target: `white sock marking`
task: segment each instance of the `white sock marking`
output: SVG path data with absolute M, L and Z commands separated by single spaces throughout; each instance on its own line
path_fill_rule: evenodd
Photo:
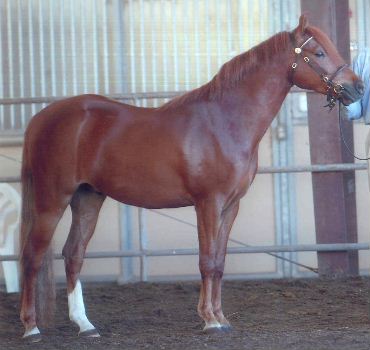
M 206 323 L 205 327 L 202 329 L 205 331 L 209 329 L 218 328 L 222 328 L 221 324 L 218 322 L 215 322 L 211 323 L 206 324 L 208 323 Z
M 39 327 L 35 327 L 29 331 L 26 331 L 23 336 L 23 338 L 33 335 L 38 334 L 40 334 L 40 332 L 38 328 Z
M 80 333 L 90 330 L 95 329 L 95 328 L 89 321 L 86 316 L 85 308 L 83 300 L 81 284 L 79 280 L 77 280 L 76 285 L 74 289 L 68 296 L 69 316 L 71 321 L 75 322 L 80 328 Z

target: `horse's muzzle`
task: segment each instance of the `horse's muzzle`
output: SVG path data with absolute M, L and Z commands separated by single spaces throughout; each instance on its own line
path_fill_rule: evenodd
M 364 84 L 362 80 L 358 80 L 352 84 L 345 84 L 347 83 L 342 84 L 343 89 L 340 94 L 338 98 L 344 105 L 348 105 L 354 102 L 355 102 L 363 97 L 365 88 Z

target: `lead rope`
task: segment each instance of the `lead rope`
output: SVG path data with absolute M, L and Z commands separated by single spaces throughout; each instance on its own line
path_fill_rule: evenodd
M 339 113 L 338 115 L 339 119 L 340 133 L 341 139 L 344 145 L 347 150 L 355 159 L 363 161 L 367 161 L 370 160 L 370 157 L 364 158 L 359 157 L 355 155 L 348 145 L 348 144 L 345 139 L 343 131 L 343 127 L 342 122 L 343 124 L 341 113 L 342 108 L 342 104 L 339 100 Z

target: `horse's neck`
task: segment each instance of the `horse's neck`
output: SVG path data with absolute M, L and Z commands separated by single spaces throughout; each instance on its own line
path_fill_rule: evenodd
M 244 136 L 254 138 L 258 143 L 264 134 L 279 110 L 292 85 L 288 78 L 288 70 L 286 60 L 280 64 L 278 60 L 266 68 L 266 66 L 257 69 L 248 76 L 248 78 L 237 87 L 226 92 L 225 96 L 222 103 L 229 108 L 228 118 L 239 124 L 240 132 L 247 134 Z

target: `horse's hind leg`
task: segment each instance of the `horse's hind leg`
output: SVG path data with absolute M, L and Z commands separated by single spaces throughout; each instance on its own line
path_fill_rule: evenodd
M 45 196 L 45 207 L 40 206 L 34 209 L 33 216 L 28 232 L 24 237 L 21 262 L 22 272 L 21 320 L 26 330 L 23 337 L 36 341 L 40 340 L 40 333 L 36 323 L 36 299 L 40 299 L 40 296 L 36 295 L 36 284 L 41 267 L 46 269 L 48 264 L 53 262 L 48 261 L 43 264 L 44 259 L 56 227 L 67 205 L 68 200 L 63 201 L 60 205 L 47 201 Z M 55 300 L 40 300 L 39 305 L 40 311 L 45 315 L 37 315 L 43 317 L 46 315 L 47 302 L 51 303 Z M 53 287 L 50 285 L 43 285 L 42 287 L 45 291 Z M 48 253 L 48 259 L 52 259 L 52 255 Z M 48 284 L 52 283 L 50 276 Z M 47 311 L 51 314 L 50 310 Z
M 89 185 L 82 185 L 75 193 L 71 201 L 72 217 L 72 223 L 69 235 L 63 250 L 63 254 L 65 261 L 65 267 L 67 279 L 67 284 L 69 315 L 70 319 L 78 325 L 80 335 L 96 337 L 100 335 L 95 328 L 90 322 L 86 316 L 82 293 L 81 283 L 78 278 L 83 263 L 83 259 L 87 245 L 94 231 L 100 209 L 105 199 L 105 196 L 96 192 Z

